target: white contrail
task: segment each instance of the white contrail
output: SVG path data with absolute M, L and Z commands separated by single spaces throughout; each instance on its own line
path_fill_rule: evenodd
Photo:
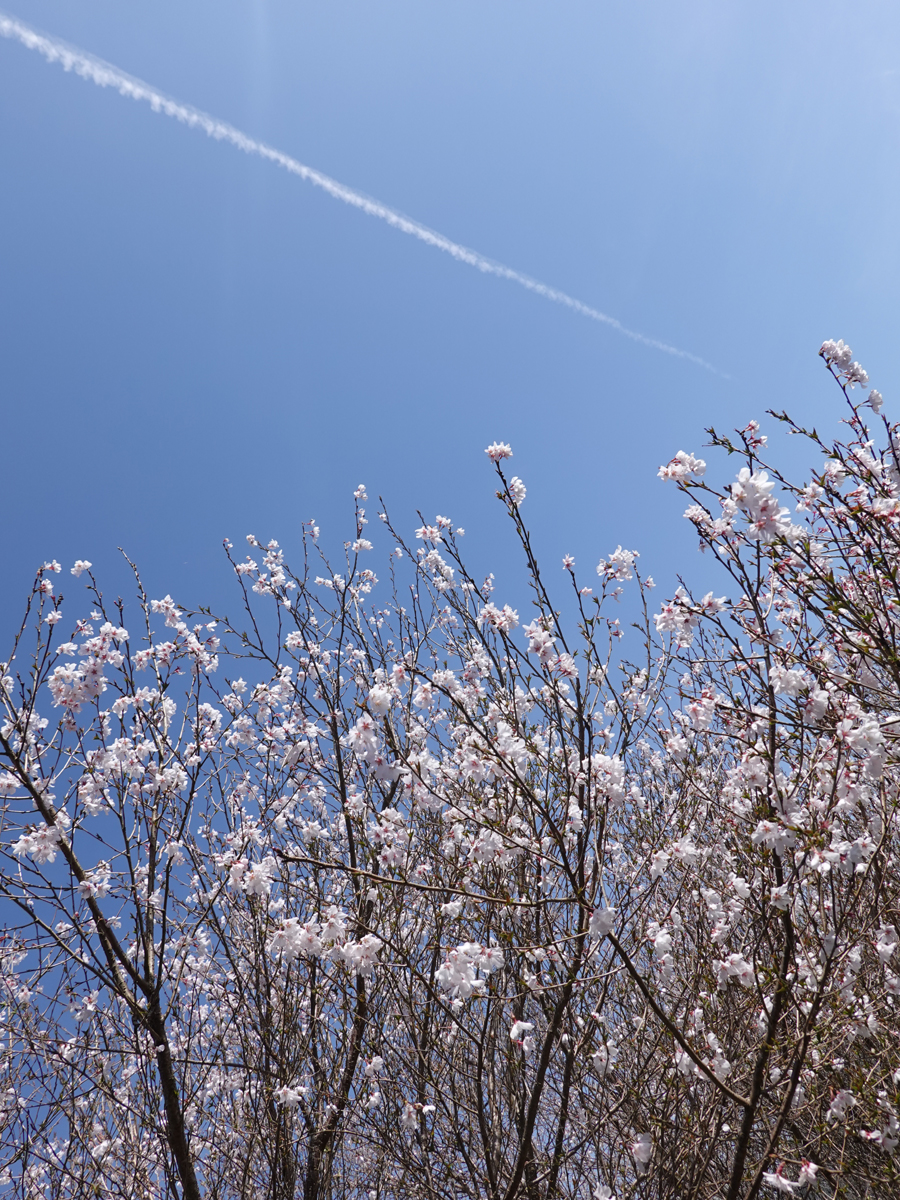
M 50 63 L 54 62 L 99 86 L 115 88 L 121 95 L 148 103 L 153 111 L 160 112 L 193 128 L 198 128 L 214 139 L 228 142 L 243 151 L 266 159 L 320 188 L 333 197 L 357 208 L 485 273 L 509 280 L 537 294 L 611 327 L 631 339 L 660 351 L 692 362 L 716 374 L 720 374 L 715 367 L 696 355 L 627 328 L 616 319 L 560 291 L 490 259 L 457 243 L 379 202 L 346 186 L 287 155 L 254 139 L 233 127 L 195 108 L 168 97 L 148 84 L 121 71 L 112 65 L 58 39 L 41 33 L 15 18 L 0 13 L 0 34 L 42 54 Z

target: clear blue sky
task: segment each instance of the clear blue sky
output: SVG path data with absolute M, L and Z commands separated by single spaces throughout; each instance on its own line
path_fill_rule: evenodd
M 657 466 L 679 448 L 700 449 L 705 424 L 728 427 L 779 406 L 831 430 L 839 417 L 837 393 L 815 355 L 822 338 L 846 338 L 896 413 L 900 92 L 900 7 L 886 0 L 536 2 L 520 0 L 270 2 L 15 0 L 14 15 L 90 51 L 468 245 L 717 365 L 729 380 L 650 349 L 498 279 L 483 276 L 261 162 L 65 73 L 18 45 L 0 40 L 0 341 L 2 347 L 4 628 L 41 560 L 88 558 L 116 581 L 115 546 L 122 545 L 143 566 L 151 592 L 221 607 L 231 592 L 219 545 L 250 532 L 294 545 L 298 520 L 315 516 L 334 543 L 350 535 L 351 490 L 362 481 L 411 530 L 416 508 L 464 523 L 477 566 L 508 570 L 484 447 L 495 438 L 512 442 L 540 552 L 553 564 L 568 550 L 585 566 L 624 542 L 670 594 L 675 571 L 701 571 L 677 496 L 654 478 Z

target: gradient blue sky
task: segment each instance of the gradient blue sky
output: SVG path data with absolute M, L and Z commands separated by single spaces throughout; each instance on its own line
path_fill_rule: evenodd
M 294 546 L 298 522 L 314 515 L 334 544 L 351 534 L 352 489 L 361 481 L 411 530 L 416 507 L 466 525 L 473 563 L 505 574 L 517 560 L 504 537 L 483 447 L 496 438 L 512 442 L 539 550 L 552 566 L 569 551 L 586 567 L 620 543 L 636 549 L 668 595 L 677 570 L 693 579 L 703 570 L 674 492 L 655 480 L 656 467 L 679 448 L 698 450 L 706 424 L 729 427 L 778 406 L 832 431 L 841 411 L 815 350 L 825 337 L 846 338 L 894 409 L 897 357 L 900 7 L 884 0 L 538 2 L 514 0 L 270 2 L 18 0 L 10 13 L 95 54 L 476 249 L 716 364 L 728 380 L 653 350 L 415 242 L 272 167 L 65 73 L 14 43 L 0 41 L 0 345 L 2 349 L 4 629 L 41 560 L 88 558 L 113 582 L 117 544 L 142 564 L 150 591 L 223 608 L 232 588 L 218 547 L 249 532 Z M 787 462 L 801 449 L 793 440 L 779 451 Z M 724 482 L 729 464 L 716 463 L 711 478 Z

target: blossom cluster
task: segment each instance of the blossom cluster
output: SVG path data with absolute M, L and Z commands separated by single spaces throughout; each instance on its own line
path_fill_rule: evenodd
M 39 651 L 2 667 L 0 742 L 3 894 L 20 915 L 0 947 L 4 1137 L 0 1173 L 10 1195 L 85 1195 L 85 1179 L 113 1194 L 224 1196 L 303 1189 L 307 1196 L 407 1196 L 559 1194 L 575 1197 L 737 1195 L 755 1187 L 802 1196 L 820 1180 L 870 1179 L 887 1196 L 897 1180 L 900 845 L 896 567 L 900 570 L 900 486 L 894 430 L 880 450 L 851 402 L 848 444 L 819 444 L 823 470 L 796 487 L 762 459 L 768 440 L 755 421 L 715 445 L 742 456 L 729 486 L 712 489 L 703 460 L 680 450 L 658 474 L 690 498 L 688 516 L 728 581 L 702 595 L 684 582 L 654 606 L 635 549 L 604 553 L 586 588 L 570 555 L 562 561 L 572 610 L 555 601 L 535 568 L 527 620 L 522 596 L 468 571 L 449 517 L 419 518 L 406 535 L 387 516 L 369 533 L 364 486 L 354 491 L 350 535 L 332 562 L 312 521 L 296 573 L 278 542 L 247 538 L 253 557 L 230 561 L 245 614 L 239 622 L 188 613 L 169 596 L 109 612 L 83 559 L 71 571 L 89 580 L 87 612 L 56 594 L 57 563 L 41 568 L 31 601 Z M 526 485 L 502 474 L 511 446 L 497 441 L 486 449 L 513 532 L 532 555 L 521 513 Z M 822 356 L 847 391 L 864 376 L 842 343 L 826 343 Z M 367 566 L 382 535 L 391 560 L 386 583 Z

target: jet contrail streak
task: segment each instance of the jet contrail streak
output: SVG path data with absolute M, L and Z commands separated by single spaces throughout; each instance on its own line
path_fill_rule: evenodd
M 321 189 L 331 196 L 362 211 L 482 272 L 511 281 L 543 297 L 608 326 L 636 342 L 691 362 L 716 374 L 721 374 L 715 367 L 696 355 L 630 329 L 614 318 L 560 291 L 459 244 L 374 199 L 348 187 L 272 147 L 193 107 L 168 97 L 148 84 L 119 70 L 114 66 L 58 39 L 41 33 L 15 18 L 0 13 L 0 35 L 13 40 L 99 86 L 114 88 L 122 95 L 148 104 L 154 112 L 160 112 L 204 133 L 217 140 L 228 142 L 242 151 L 268 160 Z

